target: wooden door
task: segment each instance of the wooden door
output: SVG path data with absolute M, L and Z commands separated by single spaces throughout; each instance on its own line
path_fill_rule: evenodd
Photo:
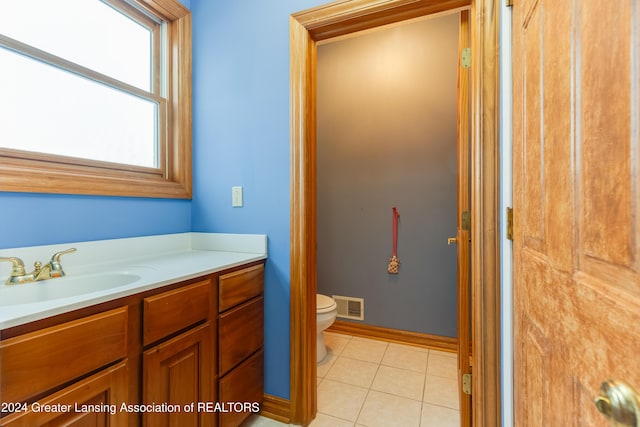
M 464 376 L 471 374 L 470 352 L 471 348 L 471 318 L 470 313 L 471 307 L 470 274 L 470 183 L 469 179 L 470 139 L 470 68 L 460 60 L 458 68 L 458 86 L 457 155 L 458 159 L 457 206 L 457 244 L 458 308 L 458 372 L 461 427 L 467 427 L 471 425 L 471 395 L 462 388 Z M 463 57 L 463 50 L 470 47 L 469 10 L 460 11 L 459 44 L 459 58 Z
M 514 417 L 517 426 L 610 426 L 592 403 L 602 382 L 611 378 L 623 380 L 640 389 L 640 211 L 640 143 L 640 4 L 635 0 L 614 1 L 596 0 L 515 0 L 513 12 L 514 120 L 514 390 Z

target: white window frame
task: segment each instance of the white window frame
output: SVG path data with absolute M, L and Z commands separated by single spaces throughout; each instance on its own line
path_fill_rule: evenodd
M 166 92 L 160 96 L 160 78 L 159 61 L 155 61 L 152 84 L 152 91 L 159 105 L 158 168 L 152 168 L 91 160 L 4 148 L 0 148 L 0 191 L 74 194 L 191 199 L 192 191 L 191 162 L 191 113 L 191 15 L 189 10 L 176 0 L 131 0 L 130 2 L 164 23 L 166 34 L 166 48 L 164 62 L 167 66 L 166 75 Z M 4 46 L 44 60 L 55 66 L 85 75 L 92 72 L 82 67 L 13 40 L 0 36 L 0 43 Z M 120 9 L 144 19 L 143 14 L 123 0 L 105 0 Z M 96 73 L 93 78 L 117 88 L 122 86 L 118 81 Z M 154 37 L 155 56 L 159 57 L 161 48 L 160 37 Z M 128 91 L 137 89 L 127 86 Z

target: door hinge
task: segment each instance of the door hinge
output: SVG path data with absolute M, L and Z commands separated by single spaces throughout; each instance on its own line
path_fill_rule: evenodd
M 506 0 L 506 6 L 508 7 L 512 7 L 513 5 L 513 0 Z
M 461 64 L 463 68 L 469 68 L 471 65 L 471 49 L 469 48 L 464 48 L 461 53 Z
M 511 207 L 507 207 L 506 214 L 507 227 L 506 234 L 507 239 L 513 241 L 513 210 Z
M 462 389 L 464 394 L 471 395 L 472 393 L 472 374 L 463 374 L 462 379 Z
M 461 225 L 462 229 L 467 231 L 471 231 L 471 212 L 469 211 L 463 211 L 461 215 Z

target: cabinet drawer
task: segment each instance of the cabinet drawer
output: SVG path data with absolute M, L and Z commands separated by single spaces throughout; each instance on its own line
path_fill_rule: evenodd
M 264 372 L 263 351 L 260 350 L 224 377 L 220 379 L 219 384 L 220 391 L 219 396 L 219 401 L 224 403 L 233 402 L 262 403 L 263 395 L 263 382 Z M 220 418 L 220 424 L 222 427 L 227 426 L 238 426 L 246 418 L 251 414 L 250 409 L 245 412 L 222 412 Z
M 126 358 L 128 307 L 124 307 L 108 311 L 5 340 L 0 343 L 0 393 L 3 402 L 19 402 L 98 369 L 116 360 Z
M 209 311 L 210 279 L 187 286 L 153 296 L 144 299 L 143 341 L 145 346 L 149 344 L 203 320 L 208 319 Z
M 219 311 L 221 312 L 256 296 L 262 293 L 264 288 L 264 264 L 255 266 L 244 269 L 220 276 L 219 281 Z
M 219 316 L 218 330 L 219 344 L 219 371 L 220 375 L 224 375 L 227 371 L 264 345 L 264 328 L 263 324 L 264 310 L 264 297 L 259 297 L 244 304 L 236 307 Z

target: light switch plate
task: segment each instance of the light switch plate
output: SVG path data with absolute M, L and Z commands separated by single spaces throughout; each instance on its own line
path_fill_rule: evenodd
M 232 188 L 232 207 L 242 207 L 243 205 L 243 187 L 241 186 L 235 186 L 233 187 Z

